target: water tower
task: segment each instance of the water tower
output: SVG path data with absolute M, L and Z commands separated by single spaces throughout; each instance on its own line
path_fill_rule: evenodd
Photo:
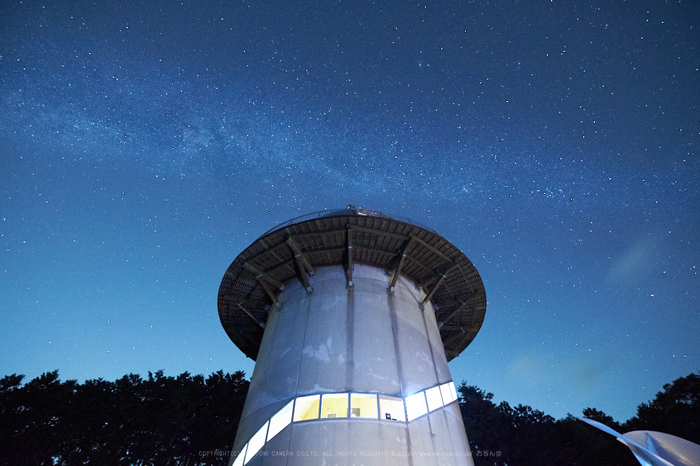
M 309 214 L 281 224 L 258 238 L 235 259 L 224 275 L 217 297 L 221 323 L 232 341 L 256 363 L 230 460 L 232 465 L 473 465 L 472 459 L 448 363 L 471 343 L 483 323 L 486 305 L 485 289 L 476 268 L 460 250 L 431 229 L 411 221 L 352 206 L 345 209 Z

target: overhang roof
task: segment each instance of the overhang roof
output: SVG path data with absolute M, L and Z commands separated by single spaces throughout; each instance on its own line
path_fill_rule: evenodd
M 448 361 L 459 355 L 474 339 L 484 320 L 486 305 L 485 289 L 476 268 L 460 250 L 434 231 L 409 220 L 390 217 L 374 211 L 350 206 L 346 209 L 313 213 L 289 221 L 270 230 L 255 241 L 236 258 L 225 273 L 218 293 L 218 310 L 222 325 L 233 342 L 251 359 L 256 359 L 268 313 L 286 283 L 297 278 L 308 288 L 308 277 L 316 268 L 341 265 L 345 267 L 348 282 L 352 284 L 352 264 L 357 263 L 381 268 L 402 275 L 423 288 L 434 309 Z

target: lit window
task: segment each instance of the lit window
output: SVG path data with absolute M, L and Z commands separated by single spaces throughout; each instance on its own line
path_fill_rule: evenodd
M 384 395 L 379 395 L 380 415 L 380 419 L 393 420 L 405 422 L 404 404 L 403 399 Z
M 411 421 L 427 413 L 427 409 L 425 397 L 424 392 L 420 392 L 406 398 L 406 409 L 407 413 L 408 421 Z
M 267 438 L 267 442 L 275 436 L 288 425 L 291 423 L 292 419 L 293 403 L 293 399 L 284 407 L 273 416 L 270 420 L 270 425 Z
M 244 464 L 246 464 L 257 454 L 260 449 L 264 446 L 268 428 L 269 421 L 262 426 L 250 440 L 248 443 L 248 447 L 246 452 Z
M 351 416 L 355 417 L 372 418 L 376 419 L 378 417 L 377 404 L 377 396 L 373 394 L 365 394 L 351 393 Z
M 440 390 L 445 404 L 448 404 L 455 400 L 454 399 L 448 383 L 447 383 L 440 385 Z
M 457 400 L 458 399 L 455 388 L 454 384 L 451 380 L 448 384 L 449 384 L 450 391 L 452 395 L 452 399 L 455 400 Z
M 425 391 L 428 405 L 428 410 L 432 412 L 433 411 L 443 406 L 442 397 L 440 391 L 440 387 L 436 386 Z
M 241 450 L 236 458 L 236 460 L 234 461 L 232 466 L 243 466 L 243 462 L 245 457 L 246 449 L 248 445 L 246 444 Z
M 342 418 L 347 417 L 348 409 L 348 393 L 343 393 L 341 394 L 326 394 L 322 395 L 321 418 Z
M 310 396 L 300 397 L 296 399 L 295 403 L 294 416 L 293 420 L 296 422 L 306 420 L 318 419 L 319 413 L 320 395 L 312 395 Z

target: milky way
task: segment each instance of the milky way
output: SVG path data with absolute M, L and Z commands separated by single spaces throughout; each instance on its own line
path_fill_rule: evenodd
M 575 5 L 558 2 L 407 4 L 403 2 L 339 2 L 309 6 L 304 2 L 148 2 L 144 6 L 111 2 L 11 2 L 0 6 L 0 170 L 3 259 L 0 282 L 1 373 L 34 376 L 57 368 L 63 379 L 117 378 L 129 372 L 204 373 L 253 369 L 223 333 L 216 311 L 216 292 L 227 265 L 256 237 L 278 223 L 301 214 L 353 204 L 407 217 L 431 227 L 466 252 L 483 277 L 488 299 L 485 324 L 473 344 L 451 366 L 453 377 L 494 393 L 496 400 L 527 404 L 559 418 L 595 406 L 623 422 L 667 383 L 698 370 L 700 194 L 698 55 L 697 5 L 689 2 Z

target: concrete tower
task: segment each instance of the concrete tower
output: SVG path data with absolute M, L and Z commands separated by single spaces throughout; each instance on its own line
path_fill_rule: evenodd
M 486 305 L 484 286 L 475 267 L 460 250 L 429 228 L 401 219 L 351 206 L 344 210 L 320 212 L 297 218 L 268 231 L 240 254 L 226 271 L 218 295 L 218 308 L 222 325 L 233 342 L 256 363 L 230 461 L 234 465 L 473 465 L 448 363 L 472 341 L 483 323 Z

